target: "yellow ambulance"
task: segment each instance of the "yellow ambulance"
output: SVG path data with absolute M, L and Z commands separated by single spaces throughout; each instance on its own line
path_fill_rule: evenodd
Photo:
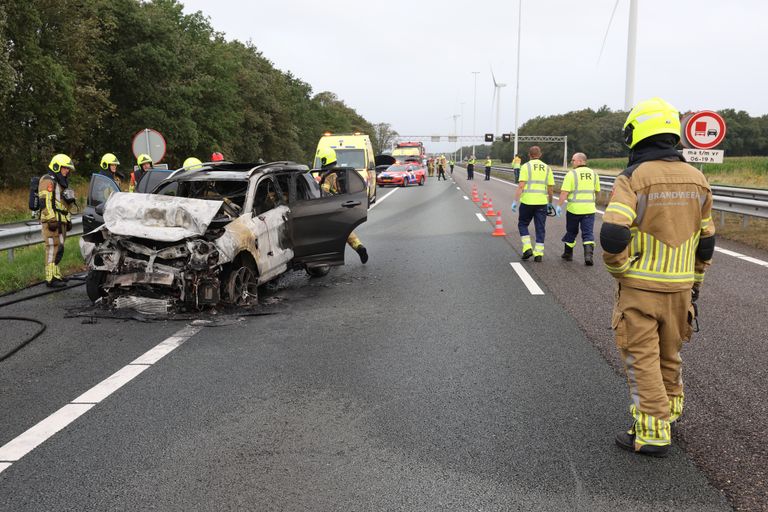
M 376 201 L 376 193 L 375 156 L 369 136 L 358 132 L 351 134 L 332 134 L 327 132 L 323 135 L 318 143 L 315 154 L 321 149 L 330 148 L 334 149 L 337 159 L 337 165 L 343 167 L 351 167 L 357 170 L 366 183 L 368 194 L 369 205 Z M 313 167 L 317 169 L 321 168 L 321 163 L 316 158 Z

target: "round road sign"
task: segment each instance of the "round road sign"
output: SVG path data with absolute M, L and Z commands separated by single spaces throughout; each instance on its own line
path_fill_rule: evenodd
M 710 149 L 715 147 L 723 141 L 726 133 L 726 125 L 724 119 L 717 113 L 710 111 L 701 111 L 688 116 L 683 129 L 684 139 L 691 147 L 699 149 Z
M 154 163 L 161 162 L 165 155 L 166 151 L 166 142 L 163 136 L 157 130 L 147 128 L 136 133 L 133 138 L 132 143 L 132 151 L 135 157 L 141 154 L 149 154 Z

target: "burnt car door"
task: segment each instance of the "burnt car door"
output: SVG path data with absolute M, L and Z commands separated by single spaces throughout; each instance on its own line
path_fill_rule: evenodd
M 353 168 L 336 168 L 326 171 L 312 171 L 319 185 L 312 187 L 312 181 L 307 174 L 296 176 L 297 192 L 297 199 L 291 206 L 291 231 L 295 263 L 312 266 L 317 264 L 332 265 L 343 265 L 345 246 L 347 238 L 354 228 L 367 220 L 367 189 L 364 180 Z M 301 190 L 307 186 L 310 190 Z
M 114 193 L 120 191 L 118 185 L 109 177 L 99 174 L 93 174 L 91 177 L 86 205 L 83 211 L 83 232 L 87 233 L 101 226 L 104 222 L 103 217 L 104 205 L 109 197 Z

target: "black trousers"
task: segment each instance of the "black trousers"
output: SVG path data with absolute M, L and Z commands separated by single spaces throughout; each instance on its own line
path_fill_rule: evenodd
M 486 166 L 485 169 L 485 179 L 486 181 L 490 180 L 491 168 L 492 167 Z

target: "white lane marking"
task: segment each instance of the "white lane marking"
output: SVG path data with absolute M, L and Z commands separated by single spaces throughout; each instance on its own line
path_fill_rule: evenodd
M 64 428 L 83 414 L 92 408 L 95 404 L 68 404 L 63 407 L 3 446 L 0 450 L 0 460 L 7 462 L 15 462 L 49 438 Z
M 463 195 L 464 200 L 469 200 L 469 197 L 465 195 L 464 197 Z
M 736 258 L 765 267 L 768 267 L 768 261 L 764 261 L 759 259 L 744 255 L 736 252 L 723 249 L 716 247 L 715 250 Z M 510 185 L 517 187 L 519 185 L 504 180 L 493 177 L 491 179 Z M 597 209 L 597 213 L 604 215 L 605 213 L 604 211 Z
M 103 400 L 200 331 L 203 326 L 187 326 L 143 354 L 133 362 L 125 366 L 66 405 L 7 443 L 0 448 L 0 472 L 5 470 L 28 453 L 74 421 L 98 403 Z
M 374 208 L 388 197 L 395 192 L 396 192 L 401 189 L 400 188 L 396 188 L 389 192 L 381 198 L 379 200 L 378 197 L 376 202 L 368 208 L 368 212 Z
M 527 288 L 532 295 L 544 295 L 544 292 L 538 285 L 535 281 L 525 269 L 521 263 L 517 262 L 511 262 L 510 264 Z
M 475 213 L 475 214 L 479 221 L 484 222 L 486 222 L 486 218 L 481 214 L 479 213 Z
M 149 365 L 141 365 L 129 364 L 119 370 L 72 401 L 73 404 L 96 404 L 100 402 L 129 382 L 149 367 Z
M 725 249 L 719 247 L 715 247 L 715 251 L 746 261 L 759 265 L 763 266 L 768 267 L 768 262 L 736 252 Z
M 456 188 L 457 190 L 461 190 L 461 188 L 457 186 Z

